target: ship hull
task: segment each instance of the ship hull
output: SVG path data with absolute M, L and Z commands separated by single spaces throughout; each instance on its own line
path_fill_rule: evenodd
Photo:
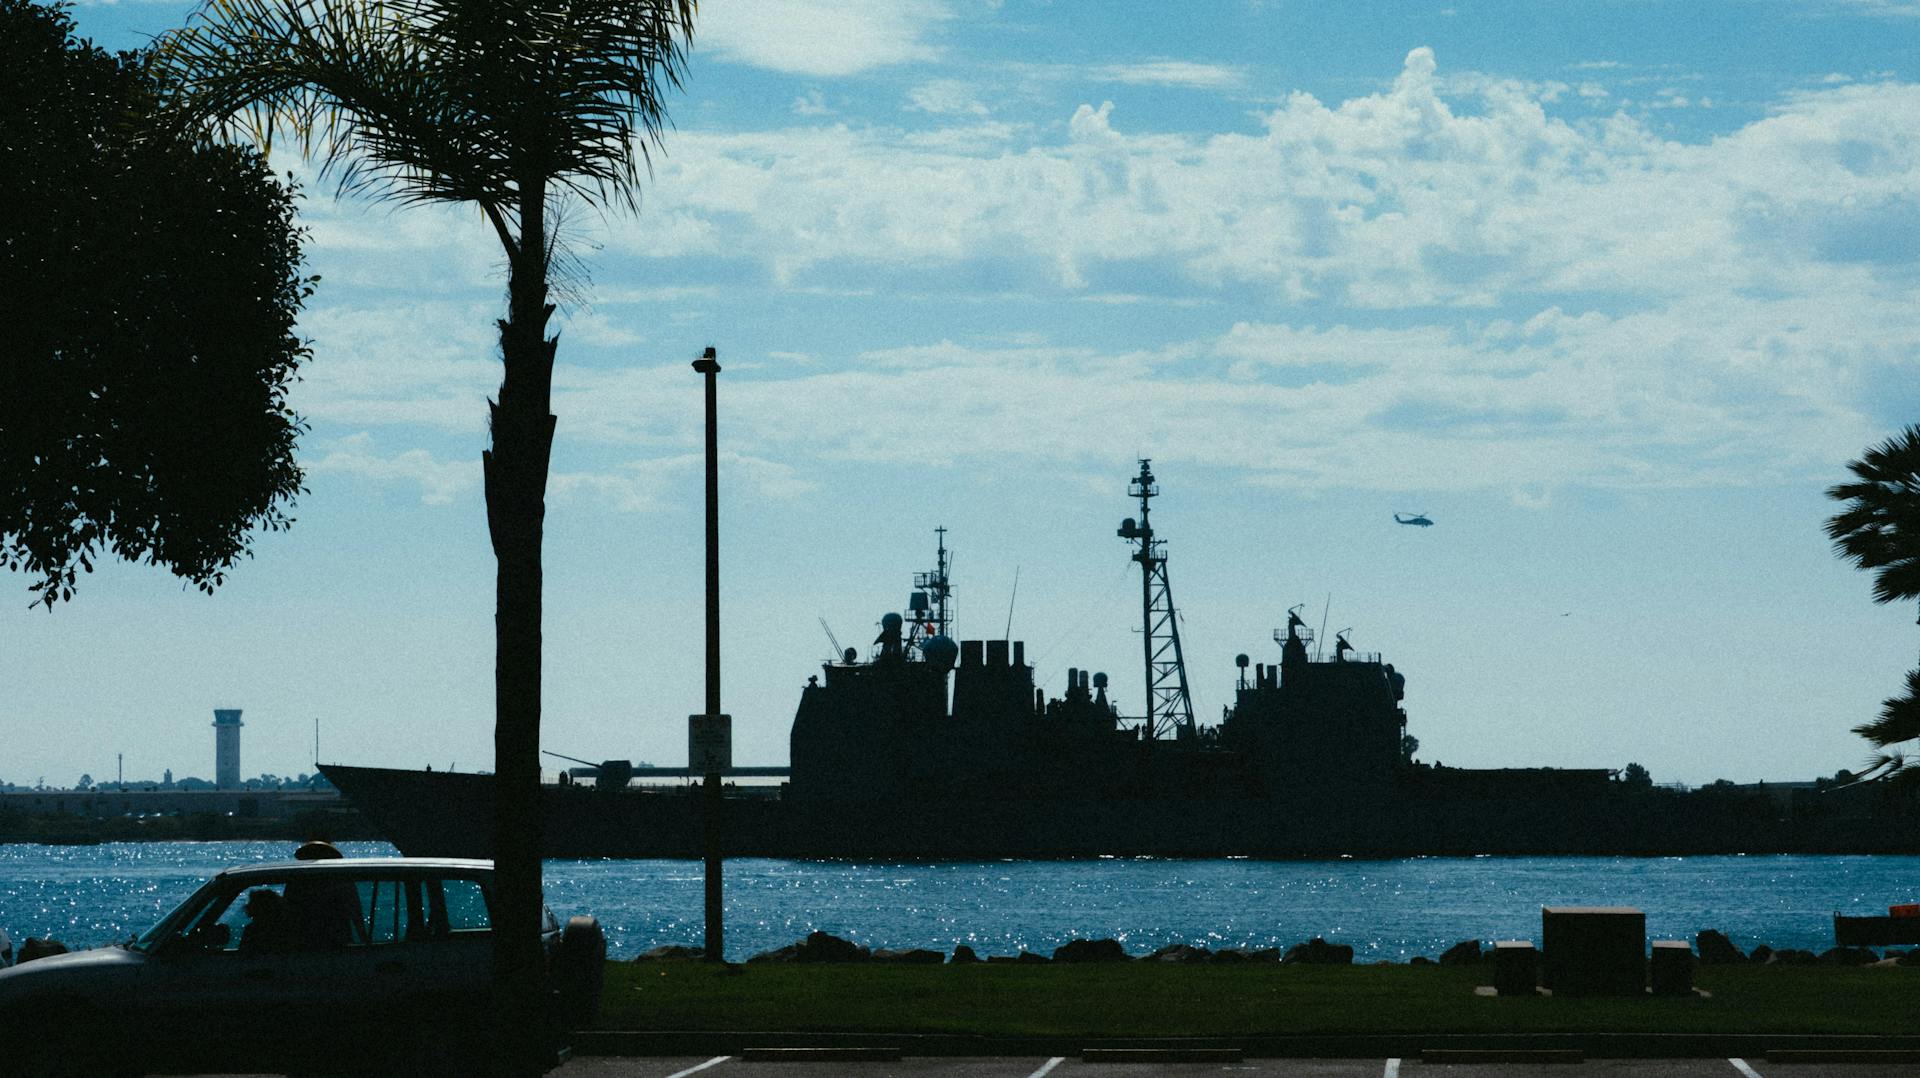
M 804 802 L 768 796 L 725 800 L 721 846 L 726 856 L 879 860 L 1063 859 L 1109 856 L 1313 858 L 1439 855 L 1603 855 L 1658 856 L 1741 853 L 1920 853 L 1920 830 L 1907 824 L 1870 826 L 1853 819 L 1769 819 L 1674 809 L 1660 802 L 1622 798 L 1486 797 L 1466 799 L 1416 794 L 1377 795 L 1364 804 L 1292 803 L 1273 798 L 1005 799 L 977 798 L 882 804 L 854 799 Z M 550 858 L 700 858 L 704 832 L 703 800 L 695 787 L 607 791 L 576 785 L 544 787 L 541 819 L 543 855 Z M 327 777 L 404 855 L 486 857 L 492 854 L 492 776 L 323 765 Z

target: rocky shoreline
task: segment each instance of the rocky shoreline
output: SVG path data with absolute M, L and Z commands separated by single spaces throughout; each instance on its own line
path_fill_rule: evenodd
M 1200 964 L 1270 963 L 1312 965 L 1354 965 L 1354 948 L 1315 937 L 1286 948 L 1218 949 L 1176 942 L 1143 955 L 1130 954 L 1116 939 L 1071 940 L 1048 955 L 1024 950 L 1012 955 L 979 956 L 968 944 L 958 945 L 950 956 L 939 950 L 872 948 L 817 930 L 796 943 L 750 956 L 746 964 L 1003 964 L 1141 962 Z M 1810 965 L 1853 966 L 1878 965 L 1920 966 L 1920 949 L 1877 952 L 1865 947 L 1834 947 L 1822 952 L 1756 946 L 1751 953 L 1743 952 L 1720 931 L 1709 929 L 1697 933 L 1693 948 L 1694 962 L 1703 965 Z M 1491 950 L 1479 940 L 1463 940 L 1437 957 L 1414 956 L 1405 965 L 1474 966 L 1491 962 Z M 637 963 L 698 961 L 704 957 L 700 947 L 663 944 L 629 960 Z M 1368 964 L 1379 966 L 1401 965 L 1382 959 Z

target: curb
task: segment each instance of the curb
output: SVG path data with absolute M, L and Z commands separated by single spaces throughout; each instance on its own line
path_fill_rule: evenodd
M 1247 1057 L 1346 1058 L 1420 1058 L 1437 1062 L 1436 1055 L 1470 1053 L 1577 1053 L 1588 1058 L 1763 1058 L 1780 1062 L 1907 1062 L 1920 1059 L 1920 1036 L 1769 1034 L 1451 1034 L 1417 1033 L 1352 1035 L 1308 1034 L 1197 1038 L 1093 1038 L 1066 1036 L 1001 1036 L 911 1033 L 867 1034 L 780 1031 L 638 1031 L 598 1030 L 575 1033 L 573 1051 L 580 1056 L 740 1055 L 782 1049 L 893 1051 L 904 1056 L 1054 1056 L 1081 1057 L 1084 1053 L 1126 1051 L 1240 1053 Z

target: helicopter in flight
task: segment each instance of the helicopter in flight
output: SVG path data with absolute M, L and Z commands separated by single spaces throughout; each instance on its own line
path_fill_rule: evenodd
M 1425 513 L 1418 513 L 1407 515 L 1395 513 L 1394 518 L 1397 524 L 1422 527 L 1431 527 L 1434 523 Z

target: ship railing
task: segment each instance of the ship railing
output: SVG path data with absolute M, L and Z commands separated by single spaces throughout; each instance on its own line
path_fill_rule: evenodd
M 1347 663 L 1372 663 L 1377 664 L 1382 661 L 1382 653 L 1376 652 L 1370 652 L 1348 651 L 1344 660 L 1337 659 L 1335 655 L 1329 654 L 1315 661 L 1325 663 L 1333 663 L 1337 661 L 1343 661 Z

